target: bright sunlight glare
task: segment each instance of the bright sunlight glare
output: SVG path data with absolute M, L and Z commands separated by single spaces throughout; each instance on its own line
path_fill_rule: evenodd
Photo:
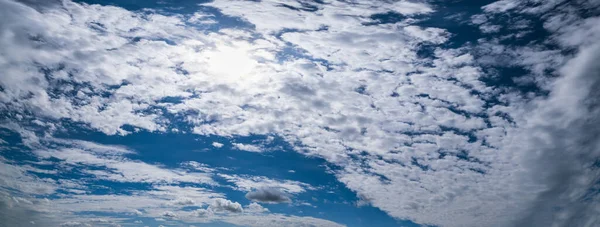
M 208 53 L 208 58 L 209 70 L 217 75 L 232 79 L 236 78 L 240 78 L 246 76 L 251 73 L 253 69 L 258 64 L 255 60 L 251 58 L 247 50 L 243 48 L 231 47 L 232 46 L 220 45 L 215 51 Z

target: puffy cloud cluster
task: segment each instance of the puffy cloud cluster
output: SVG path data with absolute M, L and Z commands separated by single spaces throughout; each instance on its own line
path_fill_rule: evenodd
M 228 200 L 222 199 L 217 199 L 210 205 L 209 209 L 213 210 L 214 211 L 223 211 L 235 213 L 239 213 L 243 211 L 243 210 L 242 206 L 238 203 L 236 202 L 232 202 Z

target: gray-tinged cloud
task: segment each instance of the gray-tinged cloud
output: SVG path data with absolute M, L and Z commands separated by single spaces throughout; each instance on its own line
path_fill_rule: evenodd
M 528 209 L 513 226 L 600 226 L 600 196 L 598 192 L 600 181 L 600 173 L 598 163 L 600 159 L 600 109 L 600 67 L 597 63 L 600 59 L 600 45 L 582 48 L 579 54 L 561 69 L 562 77 L 555 82 L 555 87 L 550 97 L 537 103 L 538 108 L 528 120 L 527 130 L 520 135 L 526 142 L 530 155 L 524 163 L 534 174 L 527 179 L 545 186 L 545 190 L 537 196 Z
M 597 39 L 600 35 L 600 1 L 547 1 L 531 6 L 529 1 L 510 0 L 502 0 L 483 8 L 487 11 L 503 15 L 507 12 L 537 15 L 542 14 L 547 18 L 543 27 L 553 34 L 553 39 L 565 49 L 570 48 L 577 51 L 575 56 L 563 64 L 550 65 L 555 68 L 559 78 L 548 83 L 550 93 L 548 97 L 540 97 L 532 101 L 527 113 L 518 123 L 520 130 L 509 132 L 508 149 L 520 150 L 518 157 L 527 174 L 521 176 L 521 184 L 532 186 L 529 190 L 539 190 L 528 202 L 511 226 L 600 226 L 600 196 L 597 192 L 600 185 L 600 171 L 598 163 L 600 159 L 600 105 L 600 67 L 597 63 L 600 59 L 600 44 Z M 522 63 L 545 70 L 543 56 L 571 58 L 550 52 L 548 56 L 540 50 L 526 50 L 527 55 L 534 57 Z
M 166 211 L 162 213 L 162 216 L 170 218 L 174 218 L 178 216 L 173 212 L 171 211 Z
M 238 202 L 233 202 L 229 200 L 218 198 L 213 201 L 209 208 L 213 211 L 217 212 L 220 211 L 230 212 L 235 213 L 239 213 L 243 212 L 243 208 L 242 208 L 241 204 L 237 203 Z
M 24 226 L 22 227 L 31 226 L 51 226 L 52 224 L 56 225 L 56 223 L 50 223 L 50 217 L 39 212 L 34 208 L 41 206 L 35 203 L 34 201 L 19 197 L 12 197 L 5 192 L 0 189 L 0 226 Z M 2 182 L 0 178 L 0 183 Z
M 52 6 L 59 5 L 61 4 L 61 0 L 17 0 L 17 2 L 21 2 L 33 8 L 39 9 L 43 9 L 43 8 Z
M 91 227 L 92 225 L 86 223 L 76 222 L 65 222 L 60 225 L 60 227 Z
M 268 203 L 288 203 L 292 201 L 288 195 L 277 188 L 262 188 L 255 191 L 248 192 L 246 195 L 246 198 L 253 201 L 257 202 Z
M 315 226 L 324 227 L 346 227 L 344 225 L 329 221 L 315 218 L 311 217 L 301 217 L 292 215 L 266 214 L 268 215 L 238 216 L 231 216 L 222 220 L 224 222 L 233 224 L 237 226 L 260 227 L 279 227 L 283 226 L 290 227 L 311 227 Z

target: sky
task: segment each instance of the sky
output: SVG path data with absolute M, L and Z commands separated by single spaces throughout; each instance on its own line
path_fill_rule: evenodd
M 116 226 L 274 226 L 360 227 L 364 226 L 443 227 L 600 226 L 600 64 L 600 0 L 195 0 L 0 0 L 0 227 L 26 226 L 63 227 Z

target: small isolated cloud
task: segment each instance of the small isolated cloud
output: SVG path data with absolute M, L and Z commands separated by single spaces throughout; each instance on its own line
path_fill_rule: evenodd
M 213 142 L 212 145 L 214 147 L 219 148 L 223 147 L 224 144 L 217 142 Z
M 266 203 L 289 203 L 292 201 L 291 200 L 287 194 L 276 188 L 263 188 L 255 191 L 248 192 L 245 197 L 250 200 L 252 201 Z
M 233 143 L 232 145 L 237 149 L 246 151 L 255 152 L 263 152 L 264 150 L 264 149 L 258 146 L 249 144 Z
M 241 204 L 226 199 L 218 198 L 213 201 L 209 208 L 213 211 L 222 211 L 235 213 L 239 213 L 243 211 Z

